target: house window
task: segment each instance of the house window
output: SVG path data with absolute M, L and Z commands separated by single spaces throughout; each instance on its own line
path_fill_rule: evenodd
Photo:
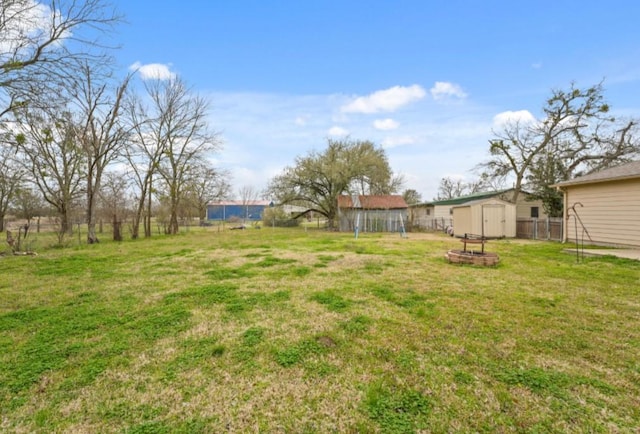
M 539 207 L 531 207 L 531 218 L 538 218 L 539 216 Z
M 426 209 L 426 215 L 430 215 L 430 209 Z

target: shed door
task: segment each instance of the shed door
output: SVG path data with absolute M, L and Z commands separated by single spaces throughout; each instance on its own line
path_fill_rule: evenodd
M 482 205 L 483 223 L 483 233 L 485 237 L 505 237 L 505 205 Z

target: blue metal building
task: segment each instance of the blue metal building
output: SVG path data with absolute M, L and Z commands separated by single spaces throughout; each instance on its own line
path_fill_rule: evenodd
M 252 221 L 257 221 L 261 220 L 264 209 L 270 205 L 270 201 L 222 201 L 218 202 L 212 202 L 207 205 L 207 220 L 216 220 L 227 221 L 231 219 L 238 219 Z

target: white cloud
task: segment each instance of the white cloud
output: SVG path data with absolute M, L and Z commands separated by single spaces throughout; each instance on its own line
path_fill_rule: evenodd
M 175 78 L 176 74 L 170 71 L 170 65 L 156 63 L 148 64 L 144 65 L 139 62 L 136 62 L 128 68 L 132 71 L 137 71 L 140 75 L 143 80 L 155 79 L 162 80 L 167 80 Z
M 447 174 L 470 172 L 477 163 L 485 160 L 488 147 L 485 143 L 491 134 L 493 112 L 487 107 L 480 107 L 471 102 L 463 106 L 421 103 L 402 113 L 401 125 L 395 130 L 376 130 L 372 125 L 374 119 L 396 118 L 392 116 L 358 116 L 340 112 L 340 108 L 348 101 L 343 94 L 306 95 L 211 92 L 212 110 L 210 120 L 211 127 L 221 132 L 226 144 L 215 156 L 219 168 L 229 171 L 234 190 L 243 185 L 250 185 L 261 191 L 272 177 L 282 172 L 285 167 L 294 165 L 296 157 L 305 155 L 312 151 L 321 151 L 326 148 L 327 138 L 340 139 L 348 135 L 356 139 L 370 140 L 384 147 L 394 173 L 402 174 L 407 180 L 406 188 L 415 188 L 426 200 L 435 197 L 440 179 Z M 296 125 L 295 120 L 300 117 L 305 125 Z
M 388 119 L 383 119 L 375 120 L 373 123 L 374 128 L 378 130 L 384 130 L 382 131 L 398 129 L 399 123 L 393 119 L 387 118 Z
M 394 137 L 389 137 L 383 140 L 382 145 L 385 149 L 393 148 L 405 145 L 415 144 L 416 140 L 413 136 L 396 136 Z
M 395 86 L 385 90 L 377 91 L 367 96 L 357 98 L 340 108 L 342 112 L 351 113 L 364 113 L 393 112 L 401 107 L 423 98 L 426 94 L 425 90 L 419 85 L 414 85 L 407 87 L 399 86 Z
M 297 116 L 295 120 L 295 124 L 299 126 L 304 126 L 307 124 L 308 116 Z
M 510 123 L 514 124 L 515 123 L 527 124 L 532 123 L 536 121 L 535 117 L 527 110 L 521 110 L 517 111 L 508 111 L 502 112 L 494 116 L 493 120 L 493 124 L 494 128 L 502 127 Z
M 53 31 L 51 24 L 54 20 L 59 23 L 63 18 L 58 10 L 54 11 L 44 4 L 32 0 L 25 2 L 2 2 L 2 14 L 4 19 L 2 23 L 2 39 L 0 39 L 0 61 L 4 62 L 9 60 L 15 54 L 15 58 L 30 57 L 34 46 L 42 44 L 48 39 Z M 66 39 L 72 36 L 71 30 L 65 30 L 56 42 L 44 48 L 45 52 L 57 48 L 63 44 Z M 29 39 L 30 43 L 25 44 Z
M 437 81 L 434 85 L 430 90 L 430 92 L 434 100 L 443 100 L 452 97 L 463 99 L 467 97 L 467 95 L 460 86 L 454 83 L 447 82 L 443 82 Z
M 329 136 L 347 136 L 349 133 L 349 131 L 343 128 L 338 126 L 333 126 L 335 127 L 330 128 L 328 132 Z

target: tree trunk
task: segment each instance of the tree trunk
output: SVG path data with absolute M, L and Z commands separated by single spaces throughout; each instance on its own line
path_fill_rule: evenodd
M 137 204 L 135 214 L 133 218 L 132 225 L 132 236 L 131 234 L 132 239 L 138 239 L 140 234 L 140 227 L 143 217 L 144 208 L 146 200 L 146 195 L 144 191 L 141 191 L 141 198 Z
M 179 229 L 178 216 L 177 218 L 179 203 L 178 195 L 173 188 L 172 190 L 170 200 L 170 213 L 169 224 L 167 229 L 167 233 L 171 235 L 177 234 Z
M 174 235 L 178 233 L 179 227 L 178 221 L 176 213 L 172 211 L 171 214 L 168 228 L 167 229 L 167 233 L 171 235 Z
M 113 219 L 113 240 L 116 241 L 122 241 L 121 227 L 121 223 L 117 218 L 116 214 L 114 214 Z
M 150 178 L 149 182 L 147 202 L 147 212 L 145 218 L 145 237 L 150 239 L 152 230 L 151 225 L 151 221 L 152 195 L 151 193 L 152 189 L 151 187 L 152 183 Z
M 131 238 L 134 239 L 138 239 L 139 237 L 139 232 L 141 216 L 140 213 L 137 212 L 132 221 L 132 229 Z
M 63 206 L 59 211 L 60 225 L 58 234 L 58 241 L 61 245 L 66 235 L 72 235 L 72 225 L 70 224 L 70 220 L 68 210 Z
M 88 224 L 88 229 L 87 240 L 88 244 L 92 244 L 99 243 L 99 239 L 98 239 L 95 226 L 95 222 L 92 221 L 92 222 Z
M 94 204 L 95 200 L 95 196 L 92 184 L 93 180 L 91 176 L 89 176 L 87 188 L 87 217 L 86 215 L 88 229 L 87 238 L 87 244 L 94 244 L 99 242 L 96 232 L 95 227 L 95 208 Z
M 94 188 L 99 182 L 99 176 L 97 173 L 95 179 L 91 170 L 88 171 L 87 178 L 87 187 L 86 198 L 87 202 L 86 219 L 88 228 L 87 239 L 87 244 L 94 244 L 99 242 L 96 232 L 95 227 L 95 192 Z
M 200 207 L 199 208 L 199 220 L 200 226 L 203 226 L 207 220 L 207 210 L 206 205 L 204 208 Z

